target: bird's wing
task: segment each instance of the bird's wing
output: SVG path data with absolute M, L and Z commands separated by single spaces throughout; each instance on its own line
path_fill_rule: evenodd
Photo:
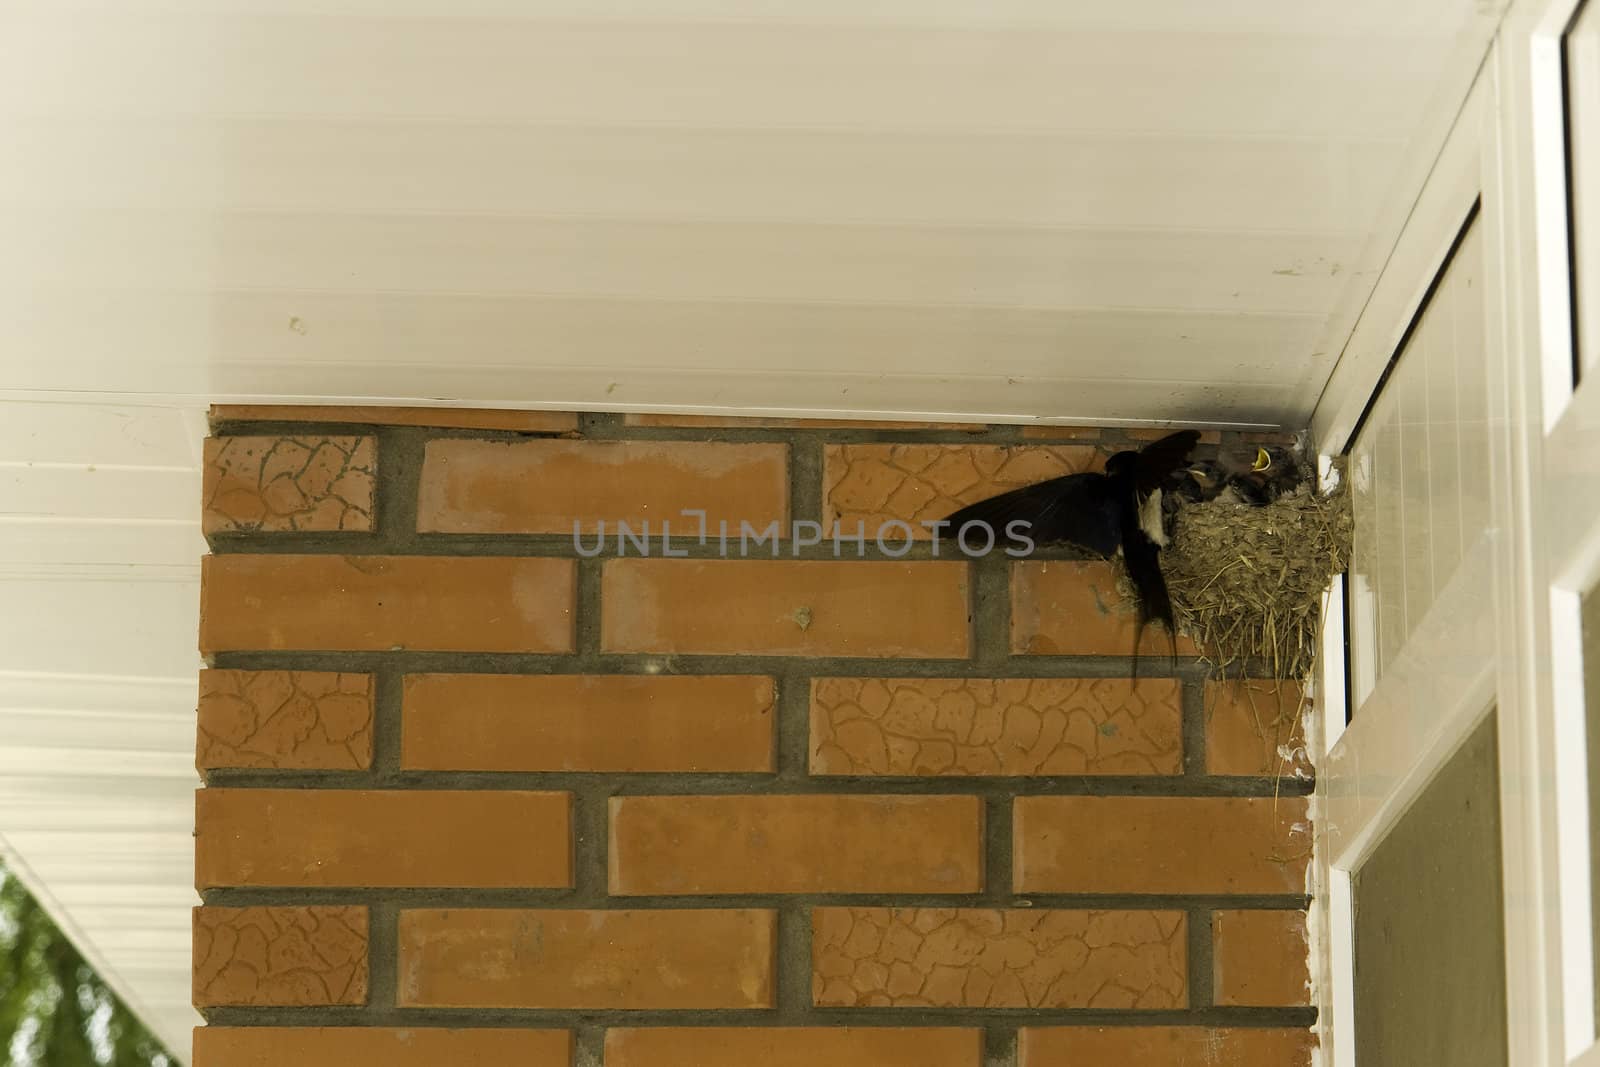
M 1183 466 L 1201 436 L 1196 430 L 1185 430 L 1170 434 L 1150 444 L 1139 451 L 1136 467 L 1136 481 L 1140 491 L 1147 492 L 1160 487 L 1171 474 Z
M 982 523 L 994 531 L 997 543 L 1006 537 L 1008 524 L 1019 521 L 1028 523 L 1026 534 L 1038 543 L 1070 542 L 1107 557 L 1115 553 L 1120 542 L 1120 528 L 1117 514 L 1112 504 L 1107 477 L 1096 472 L 1064 476 L 1017 489 L 959 509 L 945 520 L 953 532 L 970 523 Z

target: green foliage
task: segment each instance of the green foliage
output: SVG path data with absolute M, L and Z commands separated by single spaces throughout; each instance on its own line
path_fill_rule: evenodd
M 19 881 L 0 870 L 0 1061 L 13 1067 L 170 1067 L 174 1062 L 158 1042 L 102 982 Z

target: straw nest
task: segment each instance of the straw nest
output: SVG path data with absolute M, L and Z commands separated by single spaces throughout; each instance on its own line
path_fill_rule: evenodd
M 1321 599 L 1333 576 L 1347 569 L 1352 533 L 1349 493 L 1342 469 L 1335 467 L 1332 490 L 1319 490 L 1309 471 L 1299 487 L 1265 505 L 1252 505 L 1222 500 L 1182 503 L 1173 519 L 1171 543 L 1162 553 L 1162 565 L 1179 629 L 1195 641 L 1202 656 L 1221 672 L 1232 668 L 1278 679 L 1303 681 L 1309 677 L 1320 642 Z

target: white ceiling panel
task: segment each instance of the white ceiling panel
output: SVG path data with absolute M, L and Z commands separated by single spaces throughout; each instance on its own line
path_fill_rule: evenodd
M 12 71 L 5 109 L 14 113 L 229 114 L 441 120 L 464 118 L 603 125 L 990 131 L 1087 131 L 1226 134 L 1410 136 L 1406 118 L 1375 95 L 1346 100 L 1328 90 L 1376 78 L 1414 98 L 1432 90 L 1427 71 L 1408 62 L 1438 31 L 1296 33 L 1270 30 L 1200 35 L 1169 30 L 1156 21 L 1137 29 L 944 25 L 923 17 L 878 23 L 824 20 L 604 20 L 542 13 L 536 3 L 516 17 L 397 18 L 391 13 L 351 16 L 101 14 L 90 26 L 51 10 L 18 23 L 54 61 Z M 141 91 L 105 98 L 105 82 L 139 85 Z M 84 63 L 93 63 L 98 79 L 81 78 Z M 1279 93 L 1261 94 L 1263 83 L 1280 84 Z
M 1047 27 L 1110 31 L 1159 28 L 1197 34 L 1267 32 L 1312 35 L 1333 32 L 1330 14 L 1312 5 L 1271 0 L 1238 0 L 1202 7 L 1185 0 L 1076 0 L 1069 6 L 1054 0 L 1004 0 L 982 4 L 967 0 L 816 0 L 801 7 L 789 0 L 540 0 L 535 9 L 525 0 L 12 0 L 23 9 L 79 13 L 126 13 L 131 6 L 146 13 L 207 15 L 277 13 L 287 15 L 387 16 L 408 18 L 561 18 L 614 22 L 620 20 L 868 25 L 913 23 L 939 26 L 1032 28 Z M 1391 0 L 1353 0 L 1338 7 L 1336 27 L 1350 32 L 1375 34 L 1423 32 L 1430 24 L 1430 10 L 1420 6 L 1395 6 Z
M 205 547 L 198 530 L 199 452 L 205 420 L 198 410 L 80 403 L 0 402 L 0 859 L 23 878 L 107 981 L 175 1052 L 186 1058 L 189 1028 L 198 1020 L 188 1003 L 188 912 L 193 903 L 193 816 L 198 560 Z
M 195 681 L 192 669 L 186 679 L 121 678 L 87 675 L 0 674 L 0 827 L 0 858 L 28 884 L 104 978 L 182 1060 L 187 1058 L 188 1030 L 199 1021 L 189 1004 L 189 908 L 198 901 L 193 889 L 192 794 L 199 781 L 193 767 Z M 145 625 L 172 639 L 176 626 L 154 616 Z M 0 581 L 0 595 L 12 596 L 12 583 Z
M 908 226 L 744 220 L 701 221 L 411 213 L 311 213 L 238 209 L 219 214 L 214 235 L 184 230 L 184 218 L 170 211 L 80 207 L 34 223 L 58 236 L 39 245 L 32 264 L 42 286 L 129 289 L 157 269 L 183 289 L 364 291 L 745 302 L 920 303 L 1049 308 L 1130 306 L 1209 311 L 1250 310 L 1318 315 L 1340 291 L 1361 248 L 1359 240 L 1325 232 L 1196 230 L 1127 226 Z M 1252 265 L 1246 282 L 1207 271 L 1224 258 Z M 749 262 L 770 256 L 768 270 L 752 274 Z
M 168 575 L 193 573 L 195 557 L 195 525 L 174 524 L 166 521 L 140 522 L 84 522 L 66 523 L 29 517 L 16 521 L 0 521 L 0 571 L 14 576 L 23 572 L 77 570 L 80 574 L 134 566 L 156 569 Z M 84 560 L 94 560 L 92 567 Z
M 1299 425 L 1328 378 L 1349 307 L 1359 307 L 1496 22 L 1498 5 L 1449 0 L 1344 4 L 1113 2 L 599 0 L 16 0 L 0 13 L 0 120 L 16 150 L 0 172 L 8 241 L 0 253 L 0 307 L 12 394 L 68 391 L 167 398 L 438 399 L 496 405 L 841 414 Z
M 1085 133 L 952 132 L 907 130 L 722 128 L 537 124 L 469 120 L 419 123 L 249 116 L 225 120 L 16 119 L 10 123 L 35 160 L 65 159 L 70 165 L 18 167 L 0 187 L 0 203 L 40 203 L 14 220 L 30 255 L 49 253 L 58 236 L 121 246 L 123 235 L 80 207 L 127 205 L 178 211 L 178 233 L 212 236 L 225 210 L 336 214 L 410 214 L 713 222 L 740 221 L 911 226 L 1111 227 L 1257 231 L 1355 231 L 1348 218 L 1378 210 L 1408 144 L 1403 140 Z M 130 171 L 113 184 L 104 175 L 132 157 Z M 157 161 L 137 157 L 169 146 L 172 153 Z M 697 250 L 691 232 L 681 247 L 686 258 Z M 20 271 L 20 248 L 9 251 Z

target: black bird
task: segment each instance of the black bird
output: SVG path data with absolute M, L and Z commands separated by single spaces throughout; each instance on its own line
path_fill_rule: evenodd
M 1039 543 L 1070 543 L 1110 559 L 1120 551 L 1137 596 L 1138 615 L 1134 645 L 1134 673 L 1136 677 L 1138 648 L 1146 625 L 1154 619 L 1166 627 L 1176 659 L 1175 619 L 1157 554 L 1168 543 L 1162 516 L 1162 485 L 1184 466 L 1200 435 L 1194 430 L 1173 432 L 1138 451 L 1120 451 L 1107 459 L 1103 473 L 1083 473 L 1064 476 L 1015 490 L 957 510 L 946 520 L 958 534 L 963 526 L 975 523 L 989 526 L 997 540 L 1008 535 L 1009 524 L 1027 522 L 1027 534 Z

